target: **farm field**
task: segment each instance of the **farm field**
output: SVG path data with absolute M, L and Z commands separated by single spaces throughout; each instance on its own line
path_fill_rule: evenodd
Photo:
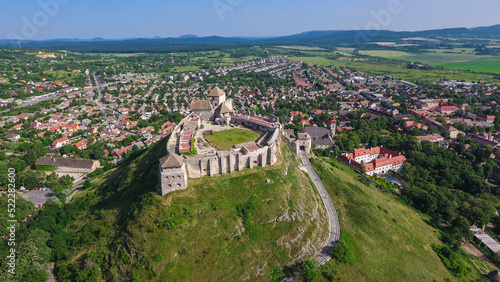
M 476 55 L 473 48 L 456 48 L 452 49 L 444 49 L 428 50 L 425 52 L 415 53 L 393 50 L 367 50 L 359 51 L 359 54 L 394 59 L 398 59 L 406 61 L 414 61 L 430 65 L 438 65 L 457 62 L 481 60 L 495 58 L 500 58 L 500 57 L 496 56 Z
M 496 59 L 476 60 L 475 61 L 461 62 L 450 63 L 439 65 L 441 66 L 452 69 L 468 70 L 476 72 L 480 72 L 495 73 L 500 74 L 500 58 Z
M 316 47 L 300 46 L 276 46 L 278 47 L 287 49 L 304 50 L 314 51 L 315 50 L 325 50 L 324 48 Z
M 289 57 L 290 60 L 295 61 L 299 61 L 297 60 L 304 61 L 305 63 L 309 63 L 316 64 L 325 66 L 338 65 L 339 65 L 340 62 L 336 60 L 329 59 L 324 57 L 318 57 Z
M 188 72 L 197 71 L 201 69 L 201 67 L 197 66 L 184 66 L 180 67 L 174 68 L 174 71 L 178 73 L 183 73 Z
M 411 82 L 426 81 L 451 80 L 478 81 L 489 83 L 500 83 L 500 77 L 494 75 L 471 72 L 461 70 L 445 69 L 438 68 L 429 70 L 413 69 L 408 69 L 406 66 L 406 62 L 401 60 L 393 60 L 382 58 L 373 57 L 367 61 L 355 61 L 351 62 L 347 61 L 342 61 L 331 59 L 324 57 L 317 56 L 315 57 L 290 57 L 291 60 L 301 60 L 307 63 L 312 63 L 327 66 L 335 65 L 336 66 L 345 66 L 353 70 L 366 72 L 372 75 L 379 76 L 383 76 L 387 75 L 392 76 L 398 79 L 406 80 Z
M 85 55 L 93 56 L 98 57 L 111 57 L 115 56 L 120 57 L 130 57 L 142 55 L 145 55 L 145 53 L 85 53 Z

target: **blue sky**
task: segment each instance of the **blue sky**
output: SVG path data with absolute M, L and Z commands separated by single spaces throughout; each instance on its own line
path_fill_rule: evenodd
M 500 1 L 492 0 L 317 0 L 308 1 L 288 0 L 209 0 L 205 1 L 189 0 L 179 1 L 157 0 L 136 1 L 126 0 L 50 0 L 14 1 L 0 0 L 0 38 L 39 39 L 68 38 L 92 38 L 97 37 L 110 38 L 151 37 L 175 37 L 186 34 L 195 34 L 201 36 L 217 35 L 222 36 L 273 36 L 293 34 L 313 30 L 343 30 L 362 29 L 419 30 L 454 27 L 473 27 L 500 24 Z

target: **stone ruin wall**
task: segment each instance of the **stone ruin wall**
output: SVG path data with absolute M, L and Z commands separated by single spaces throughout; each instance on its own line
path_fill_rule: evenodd
M 231 120 L 231 123 L 245 126 L 266 133 L 256 142 L 262 147 L 251 152 L 246 151 L 244 155 L 238 152 L 242 149 L 245 150 L 244 145 L 225 151 L 219 151 L 209 155 L 205 155 L 183 156 L 184 162 L 182 168 L 176 169 L 167 169 L 160 173 L 160 180 L 161 186 L 158 194 L 164 195 L 177 190 L 183 190 L 187 188 L 187 178 L 198 178 L 220 174 L 230 173 L 248 168 L 252 169 L 256 166 L 274 165 L 277 161 L 277 154 L 280 154 L 281 138 L 282 127 L 279 123 L 277 128 L 263 126 L 249 122 L 244 122 Z M 183 119 L 173 130 L 167 144 L 167 149 L 170 154 L 180 154 L 178 146 L 180 135 L 186 122 L 195 116 L 195 114 L 190 114 Z
M 263 147 L 243 155 L 237 152 L 241 149 L 240 148 L 232 149 L 225 151 L 220 151 L 213 155 L 203 156 L 189 156 L 185 161 L 187 173 L 189 178 L 199 178 L 207 175 L 212 176 L 218 174 L 222 174 L 231 173 L 235 171 L 240 171 L 247 167 L 251 169 L 256 165 L 263 167 L 267 165 L 274 165 L 277 161 L 277 155 L 280 151 L 280 129 L 277 127 L 272 135 Z

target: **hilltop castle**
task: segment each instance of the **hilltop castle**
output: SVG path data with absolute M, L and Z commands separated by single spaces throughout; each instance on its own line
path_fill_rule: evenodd
M 265 118 L 241 113 L 235 113 L 233 109 L 232 100 L 226 98 L 226 93 L 216 86 L 204 100 L 196 100 L 191 109 L 192 113 L 182 120 L 172 132 L 167 144 L 168 155 L 160 159 L 159 169 L 161 187 L 158 192 L 161 196 L 174 191 L 187 189 L 187 178 L 198 178 L 220 174 L 230 173 L 248 168 L 252 169 L 256 165 L 262 166 L 273 165 L 277 162 L 277 154 L 280 154 L 281 130 L 281 125 L 276 117 Z M 231 149 L 223 151 L 218 151 L 205 141 L 203 136 L 212 132 L 230 129 L 230 126 L 244 126 L 263 135 L 256 141 L 233 145 Z

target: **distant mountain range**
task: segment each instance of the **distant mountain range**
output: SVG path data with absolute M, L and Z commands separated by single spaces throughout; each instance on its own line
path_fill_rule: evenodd
M 221 37 L 217 36 L 199 37 L 195 35 L 185 35 L 175 38 L 162 38 L 158 37 L 152 38 L 104 39 L 99 37 L 92 39 L 57 39 L 32 41 L 34 40 L 19 40 L 23 48 L 44 48 L 58 50 L 66 50 L 78 52 L 168 52 L 202 50 L 210 50 L 228 47 L 243 47 L 259 45 L 287 45 L 326 46 L 360 47 L 373 42 L 399 42 L 409 38 L 425 38 L 445 40 L 450 39 L 500 39 L 500 24 L 488 27 L 466 28 L 455 28 L 408 32 L 400 32 L 385 30 L 376 31 L 352 30 L 310 31 L 288 36 L 264 38 L 236 37 Z M 0 46 L 18 48 L 18 40 L 0 40 Z

